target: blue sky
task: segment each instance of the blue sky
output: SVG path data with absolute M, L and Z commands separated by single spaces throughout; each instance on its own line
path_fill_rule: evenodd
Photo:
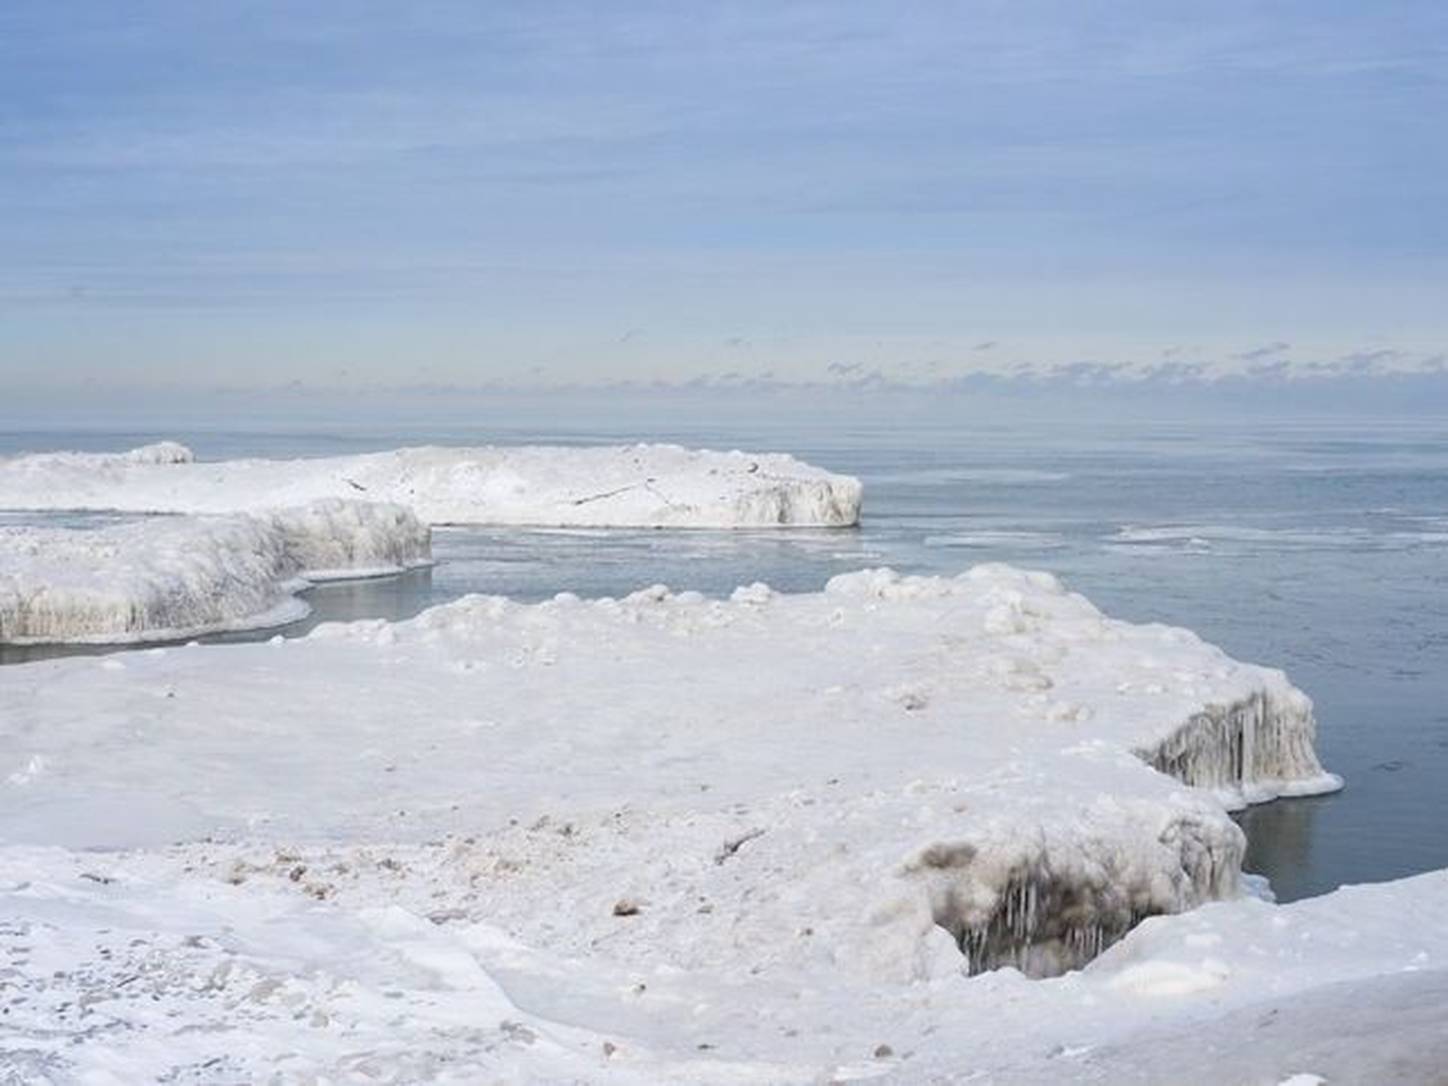
M 77 384 L 351 385 L 683 381 L 728 374 L 785 381 L 842 380 L 869 374 L 910 382 L 1107 364 L 1125 373 L 1285 373 L 1442 368 L 1448 339 L 1448 6 L 1437 2 L 804 4 L 476 3 L 125 3 L 8 0 L 0 9 L 0 380 L 14 387 Z

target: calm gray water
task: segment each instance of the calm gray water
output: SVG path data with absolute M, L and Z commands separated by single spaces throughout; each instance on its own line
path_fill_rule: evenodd
M 1187 625 L 1242 659 L 1282 666 L 1317 702 L 1323 762 L 1348 780 L 1336 796 L 1275 802 L 1246 812 L 1250 869 L 1267 875 L 1282 900 L 1448 865 L 1448 499 L 1448 428 L 1436 421 L 1145 421 L 1110 425 L 1081 421 L 961 422 L 920 414 L 913 417 L 817 421 L 745 416 L 710 422 L 629 418 L 560 422 L 513 419 L 491 426 L 304 433 L 0 433 L 0 453 L 47 448 L 118 449 L 165 437 L 186 441 L 202 457 L 319 455 L 420 443 L 606 442 L 649 438 L 722 448 L 784 449 L 866 481 L 866 515 L 859 530 L 750 532 L 439 530 L 435 537 L 436 568 L 388 580 L 323 586 L 310 592 L 313 616 L 283 632 L 298 636 L 321 620 L 405 616 L 472 591 L 539 600 L 564 589 L 584 595 L 619 595 L 654 582 L 719 594 L 757 579 L 783 590 L 815 590 L 834 573 L 877 564 L 912 572 L 954 573 L 978 561 L 999 560 L 1054 571 L 1114 616 Z M 0 663 L 36 655 L 10 649 Z

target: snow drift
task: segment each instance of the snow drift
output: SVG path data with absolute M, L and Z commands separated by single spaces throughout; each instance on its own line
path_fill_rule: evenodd
M 850 526 L 858 522 L 861 494 L 860 481 L 809 466 L 787 455 L 688 450 L 674 445 L 568 448 L 563 447 L 409 448 L 372 454 L 296 460 L 246 460 L 198 464 L 184 446 L 166 442 L 121 454 L 43 453 L 0 460 L 0 509 L 98 509 L 155 512 L 226 513 L 331 498 L 361 498 L 410 506 L 425 523 L 546 526 L 658 526 L 687 527 Z
M 401 506 L 332 500 L 260 514 L 219 517 L 155 517 L 94 529 L 0 527 L 0 643 L 113 642 L 168 639 L 221 630 L 282 624 L 305 616 L 308 606 L 294 595 L 311 580 L 386 574 L 429 562 L 429 530 Z

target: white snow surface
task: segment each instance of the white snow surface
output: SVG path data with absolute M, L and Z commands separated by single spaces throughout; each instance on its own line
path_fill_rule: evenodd
M 0 643 L 100 643 L 173 639 L 221 630 L 278 625 L 307 615 L 308 606 L 294 594 L 313 580 L 390 574 L 430 562 L 429 529 L 402 506 L 333 499 L 251 515 L 154 517 L 98 528 L 0 527 Z
M 788 455 L 696 450 L 660 444 L 607 447 L 421 447 L 366 454 L 310 459 L 197 462 L 186 447 L 168 442 L 118 454 L 63 452 L 24 455 L 0 460 L 0 509 L 95 509 L 158 512 L 223 513 L 303 503 L 322 498 L 357 498 L 408 505 L 427 523 L 578 527 L 637 526 L 705 527 L 848 526 L 858 522 L 861 494 L 860 481 L 805 464 Z
M 1447 872 L 1279 907 L 1240 893 L 1241 836 L 1224 803 L 1337 785 L 1313 756 L 1310 702 L 1279 672 L 1236 662 L 1184 630 L 1113 622 L 1047 575 L 982 565 L 957 578 L 910 578 L 879 570 L 838 577 L 821 593 L 786 597 L 754 584 L 723 602 L 655 587 L 621 600 L 465 598 L 408 621 L 323 626 L 306 639 L 47 661 L 0 669 L 0 1071 L 23 1081 L 629 1082 L 1277 1082 L 1308 1074 L 1333 1082 L 1412 1081 L 1448 1060 Z M 1048 980 L 1005 967 L 971 976 L 969 953 L 1010 960 Z M 1202 778 L 1193 788 L 1151 766 Z

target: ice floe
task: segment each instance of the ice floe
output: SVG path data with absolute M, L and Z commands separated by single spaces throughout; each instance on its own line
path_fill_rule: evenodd
M 225 516 L 156 516 L 94 528 L 0 526 L 0 644 L 159 641 L 221 630 L 279 625 L 307 615 L 308 607 L 295 593 L 315 580 L 382 575 L 426 564 L 430 556 L 429 530 L 402 506 L 334 499 L 262 513 Z
M 689 450 L 678 446 L 418 448 L 314 459 L 196 462 L 186 447 L 167 442 L 124 453 L 39 453 L 0 460 L 0 509 L 110 509 L 152 512 L 225 513 L 309 502 L 321 498 L 348 498 L 404 504 L 426 522 L 543 526 L 672 526 L 677 527 L 850 526 L 858 521 L 861 492 L 859 480 L 809 466 L 788 455 Z
M 334 1079 L 676 1082 L 999 1081 L 1123 1080 L 1122 1069 L 1180 1044 L 1176 1031 L 1241 1038 L 1236 1014 L 1279 1016 L 1292 1026 L 1245 1047 L 1262 1082 L 1325 1072 L 1360 983 L 1396 1006 L 1448 994 L 1443 874 L 1277 907 L 1242 892 L 1242 838 L 1228 805 L 1338 785 L 1313 754 L 1311 704 L 1279 671 L 1237 662 L 1183 629 L 1116 622 L 1048 576 L 990 564 L 954 578 L 906 577 L 883 569 L 836 577 L 823 592 L 788 596 L 754 584 L 721 601 L 657 586 L 620 600 L 463 598 L 406 622 L 329 625 L 288 643 L 192 647 L 129 655 L 119 667 L 70 658 L 0 669 L 0 950 L 9 959 L 0 1063 L 26 1078 Z M 1425 1022 L 1398 1018 L 1425 1060 L 1437 1050 Z M 1317 1017 L 1292 1016 L 1305 999 L 1327 1008 Z

